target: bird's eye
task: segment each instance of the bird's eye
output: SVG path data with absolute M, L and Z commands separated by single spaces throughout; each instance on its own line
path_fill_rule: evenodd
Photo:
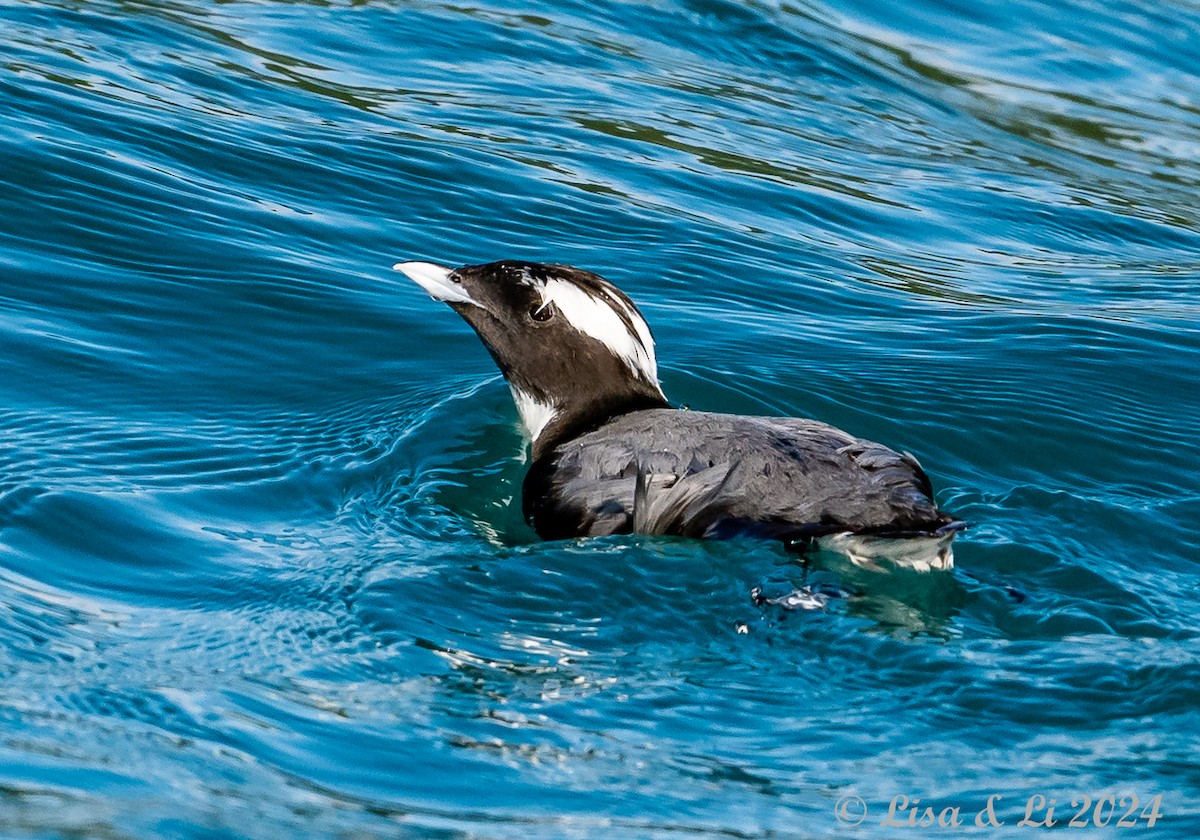
M 552 319 L 556 313 L 555 305 L 551 301 L 547 301 L 537 306 L 533 307 L 530 311 L 529 315 L 532 320 L 543 323 Z

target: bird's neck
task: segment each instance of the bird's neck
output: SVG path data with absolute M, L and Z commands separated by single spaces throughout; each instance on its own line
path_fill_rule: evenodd
M 636 411 L 671 407 L 660 391 L 647 389 L 620 395 L 599 395 L 558 408 L 536 434 L 532 434 L 532 458 L 535 462 L 561 444 L 600 427 L 617 417 Z

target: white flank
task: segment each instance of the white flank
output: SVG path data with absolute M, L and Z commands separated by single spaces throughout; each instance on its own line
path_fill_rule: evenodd
M 510 384 L 510 388 L 523 425 L 531 441 L 536 441 L 541 432 L 557 415 L 557 411 L 554 406 L 540 402 L 527 393 Z
M 469 296 L 461 285 L 453 282 L 450 278 L 453 273 L 452 269 L 432 263 L 412 261 L 394 264 L 393 269 L 400 271 L 423 288 L 436 300 L 448 303 L 465 303 L 479 306 L 477 302 Z
M 615 355 L 622 359 L 636 375 L 657 386 L 657 370 L 652 338 L 648 327 L 640 315 L 614 296 L 605 294 L 603 299 L 593 296 L 572 282 L 553 278 L 545 282 L 541 290 L 543 301 L 552 301 L 564 317 L 578 330 L 600 341 Z M 617 308 L 628 316 L 635 329 L 636 335 L 631 332 L 618 312 Z
M 954 564 L 951 543 L 955 534 L 949 533 L 942 536 L 891 538 L 841 533 L 821 538 L 817 542 L 821 549 L 828 550 L 844 555 L 855 565 L 871 569 L 879 569 L 878 560 L 888 561 L 896 566 L 921 572 L 952 569 Z

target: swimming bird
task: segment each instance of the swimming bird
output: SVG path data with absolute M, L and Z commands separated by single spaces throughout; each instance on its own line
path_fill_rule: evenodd
M 398 262 L 395 267 L 436 299 L 449 305 L 474 329 L 506 379 L 531 445 L 531 464 L 523 483 L 523 514 L 542 539 L 637 533 L 718 539 L 746 535 L 780 540 L 794 547 L 836 550 L 858 565 L 876 567 L 880 560 L 923 571 L 951 568 L 953 535 L 965 525 L 937 507 L 929 479 L 915 458 L 812 419 L 734 415 L 672 408 L 660 387 L 652 333 L 632 299 L 598 274 L 568 266 L 508 260 L 453 269 L 429 262 Z

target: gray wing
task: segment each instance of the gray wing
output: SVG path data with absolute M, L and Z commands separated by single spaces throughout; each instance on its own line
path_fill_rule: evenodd
M 804 419 L 748 417 L 662 409 L 628 413 L 594 431 L 557 447 L 533 465 L 525 482 L 525 513 L 539 534 L 547 538 L 637 532 L 641 533 L 723 537 L 746 533 L 790 540 L 843 532 L 902 535 L 934 532 L 952 521 L 934 505 L 929 480 L 913 456 L 857 438 L 828 425 Z

